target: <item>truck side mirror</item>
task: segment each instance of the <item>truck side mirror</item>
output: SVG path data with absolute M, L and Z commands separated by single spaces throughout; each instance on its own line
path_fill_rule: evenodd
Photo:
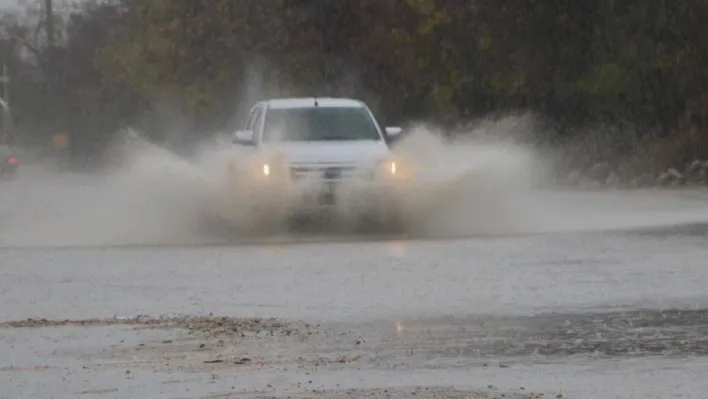
M 232 141 L 234 144 L 249 145 L 254 145 L 254 133 L 250 130 L 239 130 L 234 133 Z
M 400 127 L 394 127 L 390 126 L 385 128 L 385 131 L 388 138 L 392 138 L 396 137 L 402 133 L 402 128 Z

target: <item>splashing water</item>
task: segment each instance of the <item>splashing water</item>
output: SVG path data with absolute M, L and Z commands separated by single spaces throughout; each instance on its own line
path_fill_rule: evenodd
M 202 147 L 194 157 L 188 160 L 134 137 L 119 147 L 120 161 L 105 170 L 93 173 L 65 173 L 44 171 L 39 167 L 24 165 L 17 181 L 0 183 L 0 246 L 73 246 L 206 244 L 253 237 L 253 228 L 246 223 L 255 198 L 243 198 L 229 189 L 226 178 L 229 160 L 245 156 L 229 143 L 211 143 Z M 708 220 L 708 208 L 703 197 L 694 199 L 648 193 L 622 194 L 615 193 L 599 194 L 545 192 L 536 188 L 547 167 L 532 150 L 509 142 L 482 140 L 470 138 L 449 141 L 428 129 L 415 128 L 394 146 L 395 155 L 415 166 L 418 180 L 403 191 L 408 237 L 431 237 L 510 234 L 631 227 Z M 491 137 L 498 125 L 491 124 L 484 128 Z M 332 235 L 331 231 L 319 231 L 320 235 Z M 280 232 L 287 238 L 292 232 Z

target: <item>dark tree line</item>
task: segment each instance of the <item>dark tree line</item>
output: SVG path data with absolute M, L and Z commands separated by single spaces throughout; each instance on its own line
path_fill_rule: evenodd
M 49 49 L 42 40 L 42 19 L 3 18 L 0 57 L 8 62 L 14 79 L 10 93 L 22 134 L 39 140 L 56 131 L 71 132 L 76 153 L 92 152 L 104 145 L 114 130 L 127 125 L 151 126 L 155 139 L 165 138 L 168 126 L 204 132 L 225 127 L 237 116 L 237 105 L 267 95 L 344 95 L 365 98 L 384 119 L 433 119 L 444 123 L 509 110 L 531 110 L 566 128 L 596 123 L 627 124 L 666 133 L 691 127 L 703 132 L 708 104 L 708 8 L 706 0 L 304 0 L 106 0 L 96 0 L 67 12 L 58 24 L 57 46 Z M 159 118 L 162 114 L 175 115 L 175 110 L 185 119 Z

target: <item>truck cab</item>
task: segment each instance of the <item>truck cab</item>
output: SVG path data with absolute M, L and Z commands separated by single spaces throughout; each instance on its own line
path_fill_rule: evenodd
M 375 173 L 382 163 L 391 161 L 392 156 L 387 140 L 400 134 L 402 130 L 398 127 L 388 127 L 382 130 L 369 108 L 361 101 L 350 99 L 322 98 L 298 98 L 294 99 L 276 99 L 259 102 L 251 110 L 245 129 L 234 133 L 233 143 L 251 148 L 260 153 L 278 153 L 285 163 L 292 178 L 303 177 L 306 173 L 311 177 L 316 174 L 329 179 L 346 177 L 347 175 Z
M 251 193 L 258 192 L 261 202 L 276 198 L 285 201 L 290 209 L 297 210 L 319 208 L 327 206 L 345 206 L 344 201 L 360 196 L 365 203 L 377 201 L 403 178 L 403 171 L 389 147 L 388 139 L 399 135 L 403 129 L 396 127 L 381 127 L 368 106 L 361 101 L 347 98 L 286 98 L 261 101 L 252 107 L 245 128 L 234 133 L 231 140 L 249 155 L 249 165 L 231 166 L 233 175 L 243 175 L 244 169 L 253 181 L 247 191 Z

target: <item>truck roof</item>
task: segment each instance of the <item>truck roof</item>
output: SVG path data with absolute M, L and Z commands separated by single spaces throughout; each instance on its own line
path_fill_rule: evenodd
M 279 98 L 267 100 L 266 103 L 269 108 L 274 109 L 302 108 L 325 107 L 350 107 L 355 108 L 364 106 L 363 102 L 353 99 L 348 98 L 314 97 L 303 97 L 301 98 Z

